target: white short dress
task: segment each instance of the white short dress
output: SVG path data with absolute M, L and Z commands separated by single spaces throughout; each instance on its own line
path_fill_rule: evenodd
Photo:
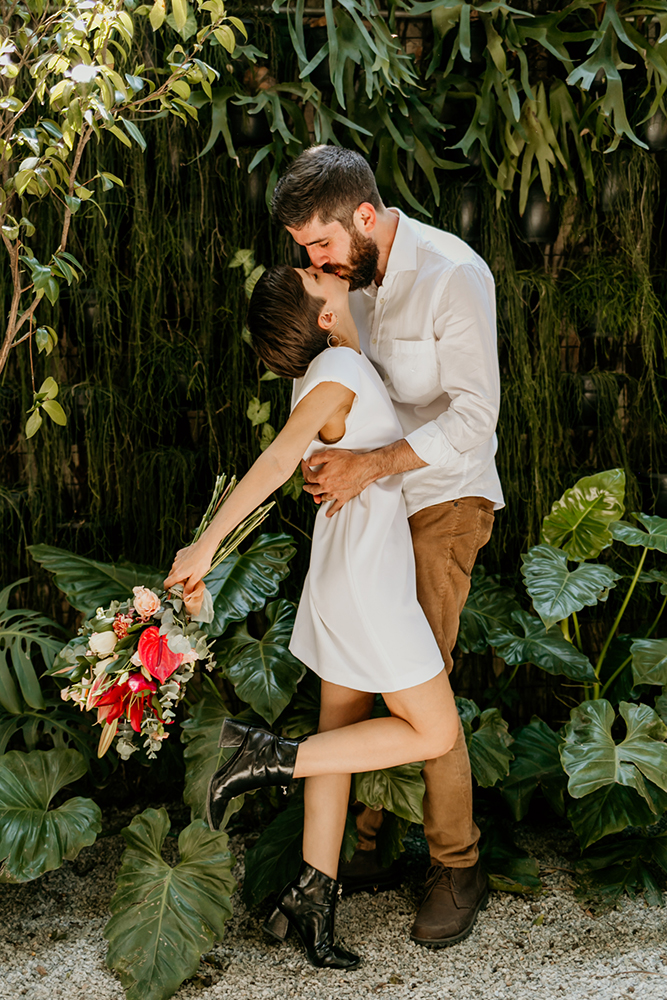
M 323 503 L 316 516 L 310 561 L 289 650 L 324 680 L 365 692 L 386 693 L 413 687 L 434 678 L 443 668 L 443 660 L 417 597 L 413 547 L 401 488 L 402 476 L 392 476 L 376 481 L 330 518 L 325 517 L 329 503 Z M 313 440 L 304 457 L 332 447 L 364 452 L 390 444 L 404 436 L 383 382 L 367 358 L 348 347 L 326 349 L 311 362 L 305 375 L 294 383 L 292 409 L 320 382 L 338 382 L 356 393 L 343 438 L 332 446 Z

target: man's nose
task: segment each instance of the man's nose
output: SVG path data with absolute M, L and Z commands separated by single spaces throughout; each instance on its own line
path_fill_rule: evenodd
M 316 268 L 322 268 L 324 264 L 329 262 L 329 257 L 326 251 L 316 245 L 307 247 L 307 249 L 311 263 Z

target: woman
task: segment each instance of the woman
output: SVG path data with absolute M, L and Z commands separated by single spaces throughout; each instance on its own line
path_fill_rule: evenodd
M 219 745 L 236 749 L 214 776 L 209 789 L 209 823 L 218 829 L 231 798 L 248 790 L 305 777 L 304 867 L 298 879 L 284 891 L 265 929 L 282 940 L 293 925 L 302 939 L 311 962 L 319 967 L 354 968 L 360 959 L 333 943 L 333 924 L 337 873 L 352 774 L 437 757 L 453 747 L 458 731 L 457 712 L 442 658 L 416 597 L 414 559 L 399 475 L 374 482 L 329 519 L 323 503 L 316 520 L 309 568 L 289 649 L 322 678 L 319 731 L 303 741 L 288 740 L 232 720 L 225 720 Z M 312 267 L 306 270 L 281 267 L 264 272 L 252 294 L 248 322 L 255 349 L 267 367 L 278 375 L 295 378 L 291 414 L 285 426 L 244 477 L 197 543 L 179 551 L 164 587 L 183 581 L 186 598 L 195 602 L 219 541 L 291 476 L 302 456 L 312 461 L 318 450 L 337 447 L 367 452 L 403 436 L 389 397 L 375 369 L 360 351 L 357 331 L 349 309 L 347 282 Z M 381 692 L 391 717 L 370 719 L 375 692 Z

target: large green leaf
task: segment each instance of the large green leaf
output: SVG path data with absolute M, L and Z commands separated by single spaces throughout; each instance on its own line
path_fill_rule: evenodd
M 633 641 L 631 646 L 633 679 L 635 684 L 648 684 L 667 685 L 667 639 L 638 639 Z
M 277 726 L 284 735 L 290 738 L 298 738 L 317 731 L 319 721 L 321 680 L 312 670 L 307 669 L 298 685 L 295 693 L 281 717 L 277 721 Z
M 514 742 L 508 731 L 508 726 L 497 708 L 486 709 L 481 713 L 474 701 L 462 698 L 456 698 L 457 709 L 462 722 L 471 765 L 472 772 L 479 786 L 484 787 L 491 787 L 507 775 L 513 754 L 508 748 Z M 474 723 L 478 718 L 480 723 L 474 729 Z
M 510 665 L 533 663 L 551 674 L 563 674 L 573 680 L 583 682 L 591 682 L 595 680 L 595 674 L 589 659 L 565 639 L 560 629 L 556 625 L 547 630 L 541 620 L 523 611 L 514 612 L 511 616 L 515 629 L 495 629 L 490 635 L 490 642 L 495 648 L 496 654 L 502 658 Z
M 91 799 L 78 797 L 70 799 L 55 809 L 49 809 L 50 802 L 60 790 L 86 773 L 86 766 L 82 755 L 74 750 L 58 750 L 25 752 L 11 751 L 0 758 L 0 876 L 3 881 L 21 882 L 36 878 L 45 872 L 59 868 L 65 860 L 73 860 L 84 847 L 93 844 L 101 828 L 101 811 Z
M 487 576 L 482 566 L 473 571 L 471 589 L 461 615 L 457 644 L 464 653 L 472 652 L 479 653 L 485 652 L 489 645 L 488 636 L 493 629 L 510 625 L 512 612 L 520 608 L 514 591 L 501 585 L 496 576 Z
M 609 526 L 619 520 L 624 511 L 625 473 L 620 469 L 614 469 L 581 479 L 558 500 L 553 505 L 550 513 L 543 521 L 542 540 L 555 547 L 564 549 L 569 559 L 579 561 L 594 558 L 614 541 Z
M 165 573 L 157 569 L 127 562 L 112 564 L 95 561 L 60 548 L 46 545 L 32 545 L 27 548 L 33 559 L 55 575 L 55 583 L 73 607 L 89 616 L 99 607 L 107 607 L 114 600 L 124 601 L 131 597 L 133 586 L 144 586 L 161 590 Z
M 218 746 L 222 726 L 225 718 L 231 715 L 225 706 L 221 698 L 208 694 L 191 709 L 190 716 L 181 723 L 181 741 L 186 745 L 184 750 L 185 770 L 185 785 L 183 795 L 184 801 L 191 809 L 191 820 L 206 818 L 206 806 L 208 786 L 211 778 L 226 757 L 226 751 Z
M 411 821 L 390 812 L 384 812 L 382 823 L 376 834 L 376 844 L 378 863 L 383 867 L 388 868 L 405 851 L 404 839 L 411 825 Z M 355 834 L 356 832 L 356 819 L 355 821 Z M 357 841 L 355 838 L 355 846 Z
M 292 880 L 297 876 L 302 860 L 301 846 L 303 833 L 304 809 L 302 787 L 292 796 L 286 809 L 280 813 L 264 831 L 254 847 L 247 851 L 245 858 L 245 876 L 243 886 L 243 895 L 245 906 L 252 907 L 271 894 L 276 895 Z
M 99 729 L 94 731 L 95 715 L 83 713 L 78 709 L 55 698 L 47 699 L 43 710 L 25 709 L 19 716 L 0 710 L 0 755 L 6 752 L 9 741 L 20 732 L 26 749 L 30 751 L 50 741 L 55 749 L 76 749 L 83 755 L 88 769 L 100 783 L 105 782 L 118 763 L 117 755 L 113 752 L 107 753 L 101 760 L 96 756 L 99 742 Z
M 649 705 L 621 702 L 619 710 L 627 728 L 627 735 L 621 743 L 616 744 L 612 735 L 615 713 L 610 703 L 604 699 L 593 701 L 586 701 L 571 711 L 571 718 L 564 730 L 565 740 L 560 750 L 564 770 L 569 776 L 568 791 L 575 798 L 582 798 L 608 785 L 619 784 L 635 790 L 650 805 L 652 801 L 644 780 L 645 778 L 667 792 L 667 746 L 664 741 L 667 734 L 667 728 L 655 711 Z
M 537 892 L 541 889 L 541 881 L 539 877 L 539 864 L 524 849 L 518 848 L 509 834 L 498 822 L 483 826 L 483 835 L 480 845 L 480 859 L 487 874 L 490 888 L 495 890 L 521 894 Z
M 287 577 L 289 570 L 288 563 L 296 552 L 291 535 L 284 534 L 262 534 L 243 554 L 236 550 L 206 577 L 206 584 L 213 597 L 214 609 L 214 619 L 204 627 L 209 635 L 222 635 L 230 622 L 244 620 L 250 612 L 263 609 L 266 601 L 277 594 L 280 583 Z
M 8 713 L 19 715 L 25 710 L 26 705 L 32 709 L 43 709 L 45 704 L 38 675 L 32 662 L 33 646 L 39 650 L 47 670 L 52 666 L 55 656 L 65 643 L 49 633 L 53 630 L 63 631 L 56 623 L 34 611 L 22 609 L 8 609 L 9 596 L 12 590 L 30 578 L 23 578 L 0 591 L 0 705 Z
M 565 813 L 564 794 L 567 782 L 558 751 L 563 739 L 538 717 L 533 716 L 529 724 L 520 729 L 512 746 L 514 758 L 510 765 L 509 774 L 502 782 L 502 795 L 509 806 L 516 821 L 523 819 L 527 812 L 534 792 L 539 787 L 558 815 Z
M 667 832 L 656 835 L 634 835 L 607 839 L 584 854 L 577 864 L 577 871 L 591 875 L 597 891 L 613 903 L 625 892 L 633 897 L 637 890 L 643 891 L 648 905 L 663 905 L 663 894 L 649 866 L 657 865 L 667 872 Z
M 620 521 L 610 527 L 614 538 L 619 540 L 630 546 L 640 546 L 652 550 L 656 550 L 662 553 L 667 553 L 667 519 L 657 516 L 634 512 L 633 516 L 642 523 L 643 529 L 625 521 Z
M 288 647 L 294 623 L 295 609 L 292 603 L 282 599 L 266 605 L 265 613 L 269 626 L 261 638 L 256 638 L 250 634 L 246 622 L 237 627 L 232 637 L 217 644 L 216 655 L 225 675 L 234 685 L 237 694 L 271 725 L 288 704 L 305 672 L 305 666 L 290 653 Z
M 535 610 L 547 628 L 588 606 L 594 606 L 601 600 L 606 600 L 610 590 L 622 576 L 606 565 L 583 563 L 573 571 L 568 570 L 566 553 L 547 544 L 541 544 L 532 548 L 522 556 L 522 571 L 527 591 L 532 599 Z
M 178 840 L 180 860 L 173 868 L 162 858 L 162 848 L 171 824 L 166 809 L 148 809 L 133 819 L 130 825 L 122 831 L 127 844 L 117 882 L 117 889 L 110 905 L 112 915 L 103 932 L 110 944 L 106 963 L 118 973 L 128 1000 L 168 1000 L 185 979 L 196 973 L 201 955 L 223 936 L 224 924 L 232 912 L 230 898 L 236 886 L 231 871 L 234 861 L 227 848 L 227 834 L 211 831 L 203 821 L 197 819 L 182 831 Z
M 423 799 L 425 788 L 422 774 L 423 762 L 416 762 L 381 770 L 359 773 L 354 776 L 354 798 L 373 809 L 384 809 L 402 818 L 419 824 L 423 823 Z
M 640 795 L 631 787 L 618 784 L 612 784 L 602 787 L 581 799 L 571 799 L 568 808 L 568 817 L 579 839 L 582 849 L 608 835 L 621 832 L 630 827 L 648 826 L 656 822 L 667 805 L 667 796 L 654 786 L 647 785 L 648 800 Z M 656 805 L 655 798 L 665 800 Z

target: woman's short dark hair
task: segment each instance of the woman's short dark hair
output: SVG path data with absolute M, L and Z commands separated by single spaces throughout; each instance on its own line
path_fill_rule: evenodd
M 318 318 L 326 300 L 310 296 L 306 291 L 300 274 L 292 267 L 281 265 L 266 270 L 257 281 L 250 300 L 248 315 L 248 324 L 254 349 L 269 370 L 282 377 L 295 378 L 303 376 L 313 358 L 327 347 L 327 331 L 318 326 Z
M 274 220 L 283 225 L 300 230 L 316 217 L 326 224 L 337 220 L 348 232 L 352 226 L 354 213 L 361 203 L 368 202 L 378 210 L 382 204 L 373 172 L 364 157 L 356 151 L 332 145 L 320 145 L 307 148 L 290 165 L 276 185 L 273 196 L 271 210 Z

